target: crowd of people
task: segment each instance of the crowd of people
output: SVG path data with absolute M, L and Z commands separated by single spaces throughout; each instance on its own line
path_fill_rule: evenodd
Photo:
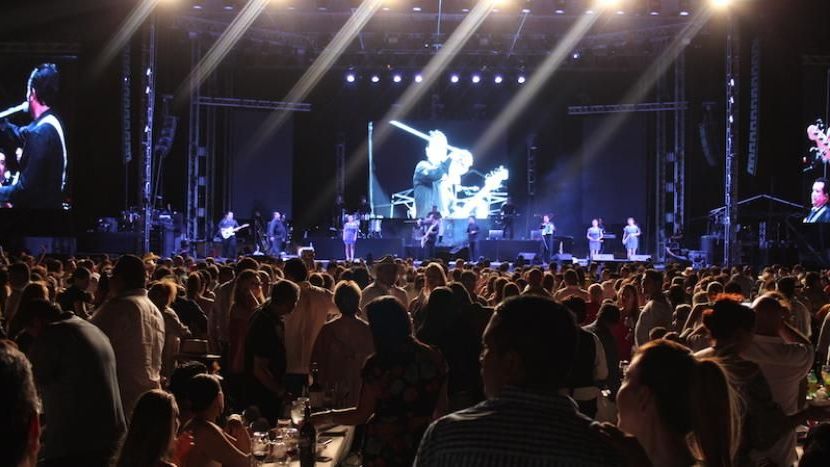
M 312 382 L 331 396 L 333 409 L 315 411 L 310 422 L 320 426 L 351 425 L 362 427 L 352 448 L 367 466 L 531 466 L 535 465 L 722 466 L 830 466 L 830 414 L 812 376 L 830 385 L 830 367 L 826 367 L 830 342 L 830 272 L 775 265 L 756 272 L 749 267 L 693 269 L 672 263 L 659 270 L 640 264 L 515 266 L 504 264 L 404 260 L 387 257 L 371 264 L 243 257 L 229 263 L 183 257 L 58 258 L 21 254 L 13 258 L 0 255 L 0 310 L 3 320 L 0 359 L 0 466 L 249 466 L 251 454 L 250 422 L 273 427 Z M 799 453 L 797 435 L 804 427 L 812 427 Z M 204 342 L 201 354 L 184 343 Z

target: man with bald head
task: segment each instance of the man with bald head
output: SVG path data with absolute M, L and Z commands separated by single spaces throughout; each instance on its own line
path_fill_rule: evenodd
M 752 343 L 742 355 L 759 366 L 770 387 L 774 400 L 788 416 L 801 410 L 801 401 L 799 395 L 799 386 L 812 367 L 814 355 L 812 346 L 809 340 L 787 321 L 787 316 L 790 312 L 785 305 L 786 301 L 782 295 L 775 293 L 766 293 L 755 300 L 752 306 L 756 316 L 755 334 Z M 762 454 L 775 465 L 791 465 L 797 460 L 795 431 L 793 430 Z

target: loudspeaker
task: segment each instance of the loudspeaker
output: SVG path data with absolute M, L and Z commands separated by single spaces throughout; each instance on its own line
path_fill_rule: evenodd
M 615 259 L 613 254 L 595 254 L 592 259 L 594 261 L 612 261 Z
M 647 262 L 651 261 L 651 255 L 632 255 L 630 259 L 630 261 L 639 262 Z

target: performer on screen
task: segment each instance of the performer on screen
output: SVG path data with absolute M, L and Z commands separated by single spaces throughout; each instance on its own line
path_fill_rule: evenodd
M 546 263 L 550 261 L 553 253 L 553 236 L 556 230 L 550 216 L 546 214 L 547 215 L 543 215 L 543 221 L 540 227 L 542 236 L 543 248 L 543 258 Z
M 0 203 L 12 203 L 15 207 L 57 209 L 61 207 L 64 199 L 63 192 L 66 184 L 67 154 L 63 125 L 51 107 L 56 103 L 59 89 L 59 75 L 55 64 L 40 64 L 32 71 L 27 84 L 27 98 L 28 110 L 34 121 L 27 126 L 19 127 L 7 122 L 0 123 L 0 135 L 10 147 L 23 147 L 23 152 L 20 161 L 20 175 L 17 183 L 9 186 L 0 186 Z
M 633 217 L 629 217 L 627 220 L 627 224 L 624 228 L 622 242 L 625 246 L 627 251 L 627 258 L 630 259 L 637 254 L 637 252 L 639 241 L 638 239 L 641 234 L 640 228 L 637 225 Z
M 470 216 L 468 219 L 468 223 L 467 230 L 468 239 L 469 261 L 476 261 L 477 257 L 477 245 L 480 229 L 478 225 L 474 216 Z
M 236 230 L 240 227 L 238 222 L 234 218 L 234 213 L 230 210 L 218 224 L 218 229 L 222 237 L 222 256 L 227 259 L 235 259 L 237 255 L 237 247 Z
M 344 224 L 342 236 L 345 248 L 345 259 L 350 262 L 354 260 L 354 253 L 355 245 L 360 227 L 360 222 L 355 219 L 354 215 L 348 215 Z
M 600 253 L 602 242 L 603 233 L 599 225 L 598 219 L 592 219 L 592 226 L 587 230 L 586 237 L 589 243 L 589 253 L 590 251 L 589 259 L 593 259 L 597 255 Z
M 413 187 L 415 202 L 415 217 L 425 216 L 433 205 L 440 206 L 444 205 L 441 194 L 441 188 L 440 183 L 443 177 L 447 175 L 451 160 L 448 156 L 448 144 L 446 136 L 440 130 L 429 131 L 429 142 L 425 150 L 427 159 L 421 161 L 416 165 L 413 176 Z
M 286 229 L 281 216 L 280 213 L 275 211 L 272 218 L 267 227 L 267 234 L 269 242 L 269 254 L 272 256 L 280 256 L 282 251 L 282 247 L 286 237 Z
M 828 183 L 827 179 L 822 177 L 815 180 L 812 186 L 811 197 L 811 202 L 812 206 L 810 211 L 803 221 L 805 223 L 830 223 L 830 206 L 827 205 L 830 198 Z

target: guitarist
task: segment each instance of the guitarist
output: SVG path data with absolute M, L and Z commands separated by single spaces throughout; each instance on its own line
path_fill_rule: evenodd
M 421 244 L 425 261 L 433 258 L 435 254 L 435 245 L 438 237 L 440 221 L 431 215 L 428 215 L 424 223 L 424 234 L 421 240 Z
M 227 259 L 235 259 L 237 255 L 237 241 L 235 231 L 239 226 L 238 222 L 234 218 L 234 214 L 232 211 L 228 211 L 221 221 L 218 224 L 218 230 L 221 232 L 230 229 L 230 234 L 225 239 L 223 236 L 222 245 L 222 256 Z

